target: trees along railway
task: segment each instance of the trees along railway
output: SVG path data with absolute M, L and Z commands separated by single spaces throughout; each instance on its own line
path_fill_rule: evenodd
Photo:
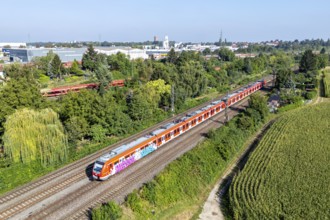
M 264 83 L 270 81 L 270 76 L 261 81 L 255 82 L 239 89 L 224 98 L 226 100 L 220 100 L 208 103 L 194 108 L 186 112 L 193 112 L 185 116 L 185 113 L 179 115 L 174 118 L 175 122 L 172 122 L 173 118 L 167 120 L 127 139 L 117 143 L 116 147 L 110 146 L 102 150 L 60 169 L 24 186 L 20 187 L 15 191 L 10 192 L 0 198 L 0 219 L 6 219 L 11 217 L 24 216 L 29 216 L 33 211 L 33 216 L 41 219 L 51 213 L 55 212 L 56 207 L 64 206 L 61 202 L 51 203 L 51 205 L 45 205 L 48 202 L 52 199 L 52 195 L 58 195 L 58 193 L 74 187 L 83 180 L 88 184 L 83 187 L 77 186 L 79 189 L 62 198 L 71 201 L 79 194 L 80 196 L 92 191 L 97 186 L 105 187 L 113 183 L 106 181 L 106 185 L 93 182 L 86 181 L 86 174 L 91 172 L 92 162 L 101 158 L 105 159 L 112 152 L 117 152 L 117 155 L 112 154 L 109 161 L 104 162 L 107 166 L 102 166 L 98 176 L 94 171 L 94 174 L 97 179 L 104 179 L 125 168 L 133 161 L 135 162 L 138 155 L 141 158 L 166 143 L 194 127 L 206 127 L 210 125 L 206 124 L 197 126 L 208 119 L 218 114 L 224 110 L 226 102 L 230 106 L 234 104 L 260 89 Z M 167 157 L 175 155 L 174 149 L 170 149 Z M 106 167 L 110 168 L 111 161 L 113 161 L 112 165 L 113 171 L 106 170 Z M 86 164 L 90 164 L 83 173 L 81 167 L 85 168 Z M 96 204 L 102 201 L 103 196 L 100 196 Z M 150 170 L 158 168 L 153 163 Z M 38 206 L 42 202 L 46 208 Z M 117 189 L 117 193 L 121 192 L 124 189 Z M 190 137 L 184 136 L 188 139 L 192 139 L 195 137 Z M 94 169 L 99 166 L 95 162 Z M 134 157 L 129 160 L 129 154 Z M 116 164 L 115 159 L 118 159 L 118 163 Z M 149 135 L 147 139 L 145 133 Z M 166 156 L 161 153 L 161 157 Z M 141 178 L 145 175 L 140 175 Z

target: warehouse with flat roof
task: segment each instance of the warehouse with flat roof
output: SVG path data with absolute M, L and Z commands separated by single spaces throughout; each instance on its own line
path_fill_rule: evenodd
M 30 62 L 36 57 L 46 56 L 49 51 L 52 51 L 59 56 L 62 62 L 71 62 L 75 60 L 80 61 L 82 60 L 82 55 L 86 52 L 87 48 L 20 48 L 14 49 L 10 48 L 7 48 L 2 50 L 10 56 L 10 61 L 15 61 L 27 63 Z

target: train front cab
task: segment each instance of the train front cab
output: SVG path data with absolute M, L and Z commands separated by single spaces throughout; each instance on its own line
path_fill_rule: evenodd
M 93 175 L 93 179 L 100 180 L 101 180 L 101 179 L 103 175 L 102 171 L 104 166 L 104 162 L 98 161 L 96 161 L 93 166 L 92 175 Z
M 110 160 L 105 162 L 99 161 L 98 160 L 94 163 L 92 173 L 93 176 L 93 179 L 98 180 L 105 180 L 109 178 L 112 173 L 113 169 L 113 163 L 109 161 L 112 161 Z

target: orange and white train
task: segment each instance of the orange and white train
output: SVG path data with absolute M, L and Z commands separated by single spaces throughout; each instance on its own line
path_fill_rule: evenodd
M 221 112 L 226 108 L 226 105 L 230 106 L 241 100 L 262 88 L 266 82 L 265 80 L 260 80 L 228 95 L 224 98 L 220 100 L 214 101 L 207 106 L 188 114 L 184 117 L 171 123 L 165 125 L 145 136 L 141 137 L 134 141 L 115 148 L 108 153 L 98 158 L 94 164 L 92 173 L 94 179 L 100 180 L 104 180 L 121 171 L 135 162 L 161 147 L 165 144 L 208 119 Z

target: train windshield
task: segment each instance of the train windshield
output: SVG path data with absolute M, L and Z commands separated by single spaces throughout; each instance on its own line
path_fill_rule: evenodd
M 99 172 L 101 172 L 102 168 L 104 164 L 105 163 L 98 161 L 96 161 L 94 165 L 94 171 Z
M 94 171 L 99 172 L 101 172 L 102 168 L 102 167 L 95 166 L 94 169 Z

